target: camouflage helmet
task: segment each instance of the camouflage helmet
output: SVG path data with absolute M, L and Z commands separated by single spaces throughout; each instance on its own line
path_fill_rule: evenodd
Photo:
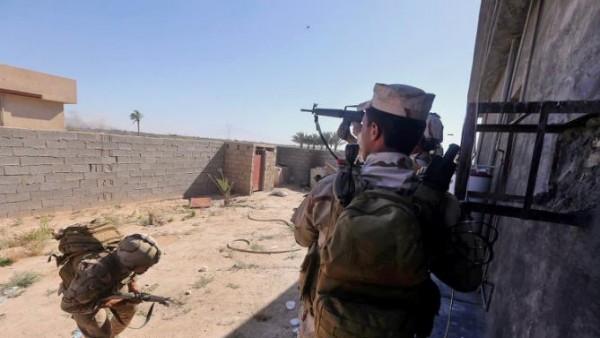
M 159 262 L 161 251 L 158 247 L 155 240 L 150 236 L 142 234 L 133 234 L 122 239 L 119 243 L 115 251 L 118 260 L 127 268 L 132 269 L 139 267 L 150 267 Z

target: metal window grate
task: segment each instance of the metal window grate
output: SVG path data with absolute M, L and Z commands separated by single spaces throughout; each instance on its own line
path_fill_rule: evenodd
M 544 141 L 544 135 L 551 133 L 561 133 L 568 129 L 583 125 L 589 120 L 600 116 L 600 101 L 544 101 L 542 102 L 504 102 L 472 103 L 468 105 L 462 137 L 461 151 L 456 177 L 455 194 L 459 200 L 464 201 L 467 195 L 484 198 L 486 202 L 472 202 L 466 201 L 462 203 L 465 210 L 495 215 L 581 226 L 585 225 L 591 216 L 591 210 L 563 213 L 536 209 L 532 207 L 533 198 Z M 509 133 L 500 187 L 505 187 L 510 168 L 512 146 L 515 134 L 524 133 L 535 133 L 536 135 L 525 195 L 507 195 L 502 191 L 498 193 L 476 193 L 467 191 L 467 185 L 471 168 L 471 156 L 475 140 L 476 133 L 491 133 Z M 517 118 L 507 124 L 480 124 L 476 123 L 478 117 L 485 114 L 520 114 Z M 566 123 L 554 124 L 548 124 L 548 118 L 549 114 L 585 114 Z M 539 114 L 539 124 L 520 124 L 521 121 L 532 114 Z M 510 201 L 512 205 L 501 205 L 505 201 Z

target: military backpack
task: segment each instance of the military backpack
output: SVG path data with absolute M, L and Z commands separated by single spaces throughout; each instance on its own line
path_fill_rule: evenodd
M 76 273 L 78 264 L 84 259 L 92 254 L 104 252 L 109 252 L 115 249 L 124 236 L 117 230 L 115 226 L 106 220 L 100 219 L 95 219 L 90 222 L 82 224 L 74 224 L 53 233 L 54 238 L 59 241 L 58 248 L 62 255 L 52 255 L 56 260 L 57 266 L 60 267 L 59 274 L 62 280 L 61 291 L 66 290 Z
M 315 316 L 315 329 L 318 337 L 412 337 L 417 333 L 424 337 L 431 331 L 433 318 L 439 309 L 439 291 L 429 278 L 419 221 L 414 211 L 411 194 L 377 188 L 359 191 L 341 212 L 332 232 L 319 251 L 320 265 L 313 311 Z

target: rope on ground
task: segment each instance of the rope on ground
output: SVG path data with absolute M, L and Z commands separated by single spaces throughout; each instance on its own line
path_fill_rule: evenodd
M 250 246 L 250 241 L 244 238 L 240 238 L 231 241 L 227 244 L 227 248 L 236 251 L 248 253 L 261 254 L 274 254 L 295 252 L 301 250 L 301 248 L 292 249 L 284 250 L 256 250 L 236 247 L 233 243 L 240 242 L 245 243 L 247 247 Z M 291 222 L 281 219 L 259 219 L 252 217 L 249 212 L 246 217 L 252 221 L 265 222 L 279 222 L 283 223 L 292 229 L 294 226 Z
M 256 250 L 234 247 L 233 243 L 237 242 L 241 242 L 246 243 L 247 246 L 250 246 L 250 241 L 246 239 L 240 238 L 241 239 L 237 239 L 233 240 L 227 244 L 227 247 L 232 250 L 241 252 L 259 254 L 273 254 L 286 253 L 295 252 L 301 250 L 300 248 L 284 250 Z

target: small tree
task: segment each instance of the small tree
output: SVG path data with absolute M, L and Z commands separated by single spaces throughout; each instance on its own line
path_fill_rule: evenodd
M 140 134 L 140 121 L 143 117 L 143 113 L 142 115 L 138 110 L 133 110 L 133 113 L 130 114 L 130 120 L 132 120 L 135 125 L 137 122 L 137 131 L 138 137 Z
M 210 174 L 207 174 L 210 179 L 216 186 L 224 198 L 224 206 L 229 206 L 231 202 L 231 197 L 233 190 L 233 182 L 229 182 L 228 178 L 225 175 L 222 169 L 217 169 L 221 177 L 216 177 Z

